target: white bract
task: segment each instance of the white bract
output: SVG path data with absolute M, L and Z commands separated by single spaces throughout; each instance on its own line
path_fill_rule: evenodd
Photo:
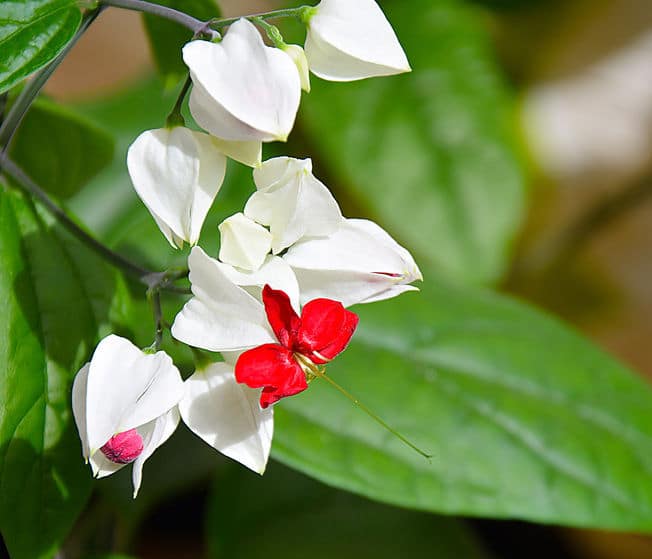
M 308 28 L 305 50 L 311 71 L 321 78 L 332 81 L 351 81 L 370 77 L 391 75 L 411 71 L 407 58 L 391 26 L 380 8 L 374 0 L 322 0 L 314 9 L 307 22 Z
M 423 278 L 411 254 L 378 225 L 371 221 L 358 219 L 345 219 L 337 231 L 328 236 L 303 240 L 291 246 L 282 258 L 292 267 L 299 283 L 302 305 L 312 299 L 323 297 L 340 301 L 345 306 L 388 299 L 404 292 L 418 289 L 407 284 Z
M 243 272 L 209 257 L 200 247 L 194 247 L 188 259 L 189 275 L 193 296 L 177 315 L 171 329 L 172 335 L 177 339 L 192 346 L 212 351 L 238 351 L 269 343 L 278 343 L 270 327 L 263 306 L 258 295 L 265 284 L 269 284 L 272 288 L 285 291 L 298 308 L 298 289 L 296 279 L 288 264 L 280 258 L 270 256 L 257 272 Z
M 186 425 L 198 436 L 215 449 L 260 474 L 264 473 L 270 452 L 273 433 L 273 408 L 261 409 L 259 404 L 260 390 L 255 390 L 236 382 L 233 366 L 226 363 L 214 363 L 197 370 L 186 382 L 186 394 L 179 406 L 181 416 Z
M 338 205 L 328 189 L 312 175 L 312 163 L 310 159 L 302 160 L 286 157 L 279 157 L 264 162 L 261 167 L 254 170 L 254 180 L 258 190 L 249 198 L 244 211 L 245 215 L 261 224 L 269 226 L 273 238 L 272 247 L 273 253 L 277 254 L 303 237 L 327 235 L 336 231 L 343 218 Z
M 180 419 L 176 406 L 184 395 L 184 384 L 177 369 L 168 355 L 163 352 L 147 355 L 126 339 L 111 334 L 99 343 L 91 360 L 78 372 L 73 385 L 73 411 L 82 444 L 83 456 L 90 463 L 94 475 L 99 478 L 109 475 L 122 468 L 126 463 L 133 462 L 132 478 L 135 498 L 141 485 L 143 464 L 152 453 L 172 435 Z M 108 459 L 110 442 L 115 436 L 130 435 L 138 441 L 138 445 L 131 445 L 133 452 L 124 460 Z
M 302 91 L 310 92 L 311 88 L 310 84 L 309 67 L 308 61 L 304 50 L 301 46 L 292 44 L 283 46 L 284 52 L 292 59 L 296 66 L 299 73 Z
M 183 49 L 183 58 L 190 71 L 193 84 L 189 102 L 190 111 L 199 125 L 213 135 L 226 141 L 247 142 L 259 147 L 260 142 L 286 140 L 293 126 L 300 101 L 301 89 L 299 73 L 292 59 L 279 49 L 266 46 L 255 26 L 244 18 L 231 25 L 223 40 L 218 43 L 197 40 L 186 44 Z
M 180 127 L 144 131 L 130 147 L 127 156 L 127 166 L 135 189 L 165 236 L 172 246 L 182 248 L 185 241 L 193 245 L 197 243 L 204 220 L 223 182 L 226 169 L 226 158 L 209 135 Z
M 272 236 L 269 231 L 240 212 L 224 220 L 218 227 L 221 235 L 219 257 L 222 262 L 248 270 L 253 271 L 258 270 L 271 250 Z

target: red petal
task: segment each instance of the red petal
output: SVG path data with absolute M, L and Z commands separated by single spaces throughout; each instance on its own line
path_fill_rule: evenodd
M 344 350 L 351 338 L 358 324 L 358 319 L 357 315 L 345 309 L 340 302 L 328 299 L 314 299 L 305 305 L 302 312 L 301 323 L 297 337 L 300 352 L 308 357 L 315 363 L 320 364 L 328 362 Z
M 239 358 L 235 367 L 235 375 L 237 382 L 243 383 L 252 388 L 264 388 L 260 400 L 261 407 L 265 408 L 284 397 L 293 395 L 305 390 L 308 386 L 304 372 L 294 358 L 292 352 L 278 344 L 266 344 L 244 352 Z
M 300 323 L 300 319 L 292 307 L 288 295 L 281 290 L 274 290 L 269 285 L 265 285 L 262 292 L 263 301 L 268 320 L 279 342 L 286 348 L 291 349 L 296 342 L 296 337 Z

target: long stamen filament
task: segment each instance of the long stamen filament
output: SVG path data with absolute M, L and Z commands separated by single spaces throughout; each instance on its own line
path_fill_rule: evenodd
M 296 357 L 304 367 L 308 369 L 309 374 L 326 381 L 354 404 L 385 429 L 396 437 L 409 447 L 430 461 L 433 455 L 427 453 L 418 447 L 399 432 L 388 424 L 344 388 L 331 378 L 326 375 L 325 371 L 300 354 L 295 354 Z

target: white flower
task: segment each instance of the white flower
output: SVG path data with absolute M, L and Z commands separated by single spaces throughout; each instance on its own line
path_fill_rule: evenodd
M 268 343 L 275 343 L 276 339 L 270 328 L 259 294 L 265 284 L 287 293 L 294 306 L 298 308 L 298 288 L 295 276 L 287 263 L 278 257 L 270 256 L 257 272 L 240 271 L 209 257 L 200 247 L 194 247 L 188 259 L 189 275 L 193 296 L 177 315 L 171 329 L 172 335 L 177 339 L 192 346 L 212 351 L 237 351 Z
M 407 291 L 418 290 L 408 283 L 422 279 L 421 273 L 410 253 L 374 222 L 358 219 L 345 219 L 338 230 L 329 236 L 303 240 L 291 246 L 282 258 L 292 267 L 299 283 L 302 304 L 312 299 L 323 297 L 340 301 L 345 306 L 388 299 Z
M 314 9 L 308 20 L 308 31 L 305 47 L 305 52 L 312 72 L 321 78 L 332 81 L 351 81 L 370 77 L 391 75 L 411 71 L 409 63 L 401 46 L 391 26 L 380 8 L 374 0 L 322 0 Z
M 251 271 L 259 270 L 271 249 L 272 236 L 269 231 L 240 212 L 224 220 L 218 227 L 221 235 L 219 257 L 222 262 Z
M 140 487 L 144 463 L 154 451 L 170 437 L 178 424 L 179 416 L 176 406 L 184 394 L 184 386 L 179 372 L 168 355 L 163 352 L 147 355 L 126 339 L 110 334 L 99 343 L 91 360 L 78 372 L 73 385 L 73 412 L 81 440 L 84 458 L 90 462 L 93 473 L 98 478 L 112 474 L 128 463 L 133 462 L 132 478 L 135 498 Z
M 254 180 L 258 190 L 249 198 L 244 211 L 245 215 L 261 224 L 269 226 L 273 237 L 272 247 L 273 253 L 277 254 L 303 237 L 327 235 L 335 231 L 343 219 L 339 207 L 330 192 L 312 173 L 312 163 L 310 159 L 300 160 L 287 157 L 279 157 L 264 162 L 262 166 L 254 170 Z
M 309 71 L 309 64 L 304 50 L 301 46 L 292 44 L 290 45 L 283 45 L 283 51 L 292 59 L 296 66 L 299 73 L 301 84 L 301 89 L 309 93 L 311 89 Z
M 182 248 L 185 241 L 193 245 L 197 243 L 204 220 L 223 182 L 226 168 L 226 158 L 209 135 L 182 127 L 144 131 L 130 147 L 127 156 L 127 166 L 136 191 L 154 218 L 163 233 L 172 246 Z
M 236 382 L 233 366 L 226 363 L 213 363 L 206 367 L 198 370 L 186 381 L 186 394 L 179 406 L 181 416 L 186 425 L 198 436 L 215 449 L 260 474 L 264 472 L 270 452 L 273 433 L 273 408 L 261 409 L 259 404 L 260 390 L 255 390 Z
M 189 103 L 190 111 L 199 125 L 216 137 L 229 141 L 258 143 L 278 140 L 285 141 L 293 126 L 301 96 L 300 78 L 294 62 L 279 49 L 266 46 L 254 25 L 244 18 L 232 24 L 222 42 L 192 41 L 183 47 L 183 56 L 193 82 Z

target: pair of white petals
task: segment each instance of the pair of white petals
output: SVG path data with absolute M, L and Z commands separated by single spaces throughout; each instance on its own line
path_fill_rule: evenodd
M 90 464 L 95 477 L 104 477 L 121 469 L 125 464 L 111 462 L 100 449 L 115 435 L 135 429 L 143 440 L 143 450 L 133 462 L 132 478 L 135 498 L 140 488 L 144 463 L 174 432 L 181 418 L 193 432 L 219 451 L 259 473 L 263 472 L 269 456 L 273 431 L 273 410 L 260 410 L 258 392 L 235 382 L 232 364 L 214 363 L 197 371 L 184 383 L 177 369 L 168 355 L 163 352 L 146 354 L 127 340 L 111 334 L 100 342 L 91 360 L 78 372 L 73 385 L 73 411 L 82 444 L 83 456 Z

